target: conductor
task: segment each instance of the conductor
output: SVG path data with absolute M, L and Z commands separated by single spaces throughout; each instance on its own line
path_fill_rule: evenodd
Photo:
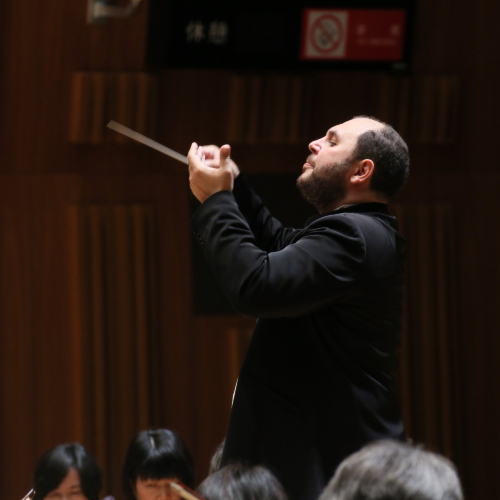
M 200 146 L 193 142 L 188 155 L 191 191 L 201 204 L 192 218 L 192 228 L 229 301 L 237 312 L 258 319 L 238 380 L 221 464 L 237 461 L 266 465 L 277 475 L 292 500 L 315 500 L 342 460 L 371 441 L 384 438 L 405 439 L 395 386 L 396 354 L 400 332 L 405 241 L 399 233 L 396 220 L 388 211 L 388 203 L 405 183 L 409 170 L 408 147 L 393 127 L 372 118 L 356 117 L 328 130 L 325 136 L 309 144 L 309 154 L 296 184 L 304 198 L 316 207 L 319 214 L 309 219 L 302 229 L 286 228 L 269 213 L 230 157 L 230 147 Z

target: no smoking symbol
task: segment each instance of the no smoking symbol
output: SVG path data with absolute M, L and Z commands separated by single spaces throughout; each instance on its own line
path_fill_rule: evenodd
M 339 18 L 332 14 L 326 14 L 317 18 L 314 22 L 311 28 L 311 42 L 315 50 L 322 53 L 326 53 L 335 52 L 341 45 L 344 39 L 344 29 Z

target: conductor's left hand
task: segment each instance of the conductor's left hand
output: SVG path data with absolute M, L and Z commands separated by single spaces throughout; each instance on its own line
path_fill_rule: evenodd
M 220 148 L 220 162 L 219 167 L 208 166 L 206 162 L 203 147 L 193 143 L 188 153 L 189 175 L 190 188 L 195 197 L 202 203 L 209 197 L 217 192 L 227 190 L 232 192 L 235 175 L 230 163 L 230 145 L 225 145 Z

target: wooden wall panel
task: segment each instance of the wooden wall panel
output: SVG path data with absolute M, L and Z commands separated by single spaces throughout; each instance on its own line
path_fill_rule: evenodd
M 196 431 L 193 450 L 196 463 L 198 481 L 203 480 L 208 472 L 209 461 L 212 455 L 224 437 L 228 423 L 234 389 L 246 348 L 255 324 L 255 320 L 234 315 L 222 316 L 193 316 L 192 326 L 194 333 L 194 345 L 192 369 L 194 374 L 195 385 L 192 395 L 196 405 L 195 424 Z
M 156 396 L 151 391 L 151 380 L 156 374 L 158 352 L 153 348 L 157 336 L 156 291 L 153 285 L 158 271 L 153 249 L 154 214 L 151 206 L 138 204 L 83 205 L 72 208 L 70 222 L 78 227 L 70 232 L 79 238 L 73 246 L 78 252 L 79 279 L 72 284 L 78 288 L 80 310 L 76 312 L 81 321 L 80 328 L 74 332 L 83 348 L 80 355 L 86 360 L 82 372 L 88 382 L 82 390 L 87 413 L 84 440 L 95 451 L 96 457 L 108 473 L 108 487 L 112 492 L 120 489 L 120 472 L 113 466 L 116 449 L 121 449 L 137 429 L 148 428 L 154 419 L 152 403 Z
M 16 471 L 23 471 L 26 467 L 30 469 L 33 464 L 32 458 L 35 453 L 36 433 L 36 390 L 34 382 L 36 375 L 35 369 L 36 353 L 32 334 L 34 323 L 32 307 L 33 293 L 31 279 L 31 254 L 33 241 L 30 222 L 25 206 L 30 204 L 30 197 L 26 194 L 24 179 L 4 179 L 0 183 L 0 382 L 0 425 L 4 430 L 0 436 L 0 450 L 4 451 L 1 461 L 4 465 L 0 485 L 0 495 L 4 498 L 8 498 L 8 492 L 27 493 L 29 485 L 17 480 L 18 490 L 8 488 Z
M 460 91 L 460 82 L 458 76 L 448 75 L 427 75 L 412 77 L 391 75 L 381 78 L 379 84 L 381 98 L 380 103 L 380 110 L 376 113 L 377 117 L 390 124 L 411 144 L 454 144 L 457 126 Z
M 497 334 L 500 328 L 500 289 L 498 285 L 500 278 L 500 266 L 497 257 L 500 251 L 500 238 L 496 227 L 500 212 L 496 199 L 500 183 L 499 176 L 488 176 L 487 182 L 482 175 L 467 177 L 467 198 L 475 201 L 469 204 L 456 206 L 459 217 L 459 281 L 457 290 L 460 323 L 458 353 L 462 368 L 460 413 L 462 420 L 460 443 L 463 448 L 464 463 L 463 476 L 469 498 L 489 498 L 498 482 L 496 459 L 500 438 L 497 421 L 500 413 L 500 400 L 496 396 L 500 373 L 498 361 L 500 354 L 500 338 Z
M 221 144 L 227 140 L 228 108 L 227 103 L 229 98 L 231 78 L 229 72 L 219 71 L 170 70 L 161 73 L 159 93 L 159 120 L 158 125 L 160 141 L 186 155 L 193 141 L 203 144 Z
M 65 170 L 77 160 L 77 151 L 67 142 L 71 73 L 84 70 L 131 71 L 143 69 L 146 32 L 147 0 L 143 3 L 134 16 L 128 19 L 111 20 L 108 24 L 90 26 L 86 24 L 87 1 L 65 2 L 61 1 L 34 3 L 28 0 L 12 1 L 4 0 L 1 23 L 3 44 L 0 49 L 2 57 L 2 75 L 0 101 L 3 112 L 0 121 L 3 133 L 0 139 L 0 145 L 7 161 L 0 166 L 1 171 L 30 171 Z
M 441 204 L 409 205 L 395 207 L 401 231 L 408 240 L 407 277 L 405 292 L 405 305 L 401 352 L 400 382 L 403 416 L 408 437 L 448 456 L 456 462 L 459 457 L 456 449 L 457 431 L 460 421 L 457 409 L 456 393 L 458 382 L 456 347 L 457 340 L 456 279 L 455 237 L 453 229 L 453 216 L 451 206 Z
M 1 453 L 0 497 L 19 498 L 27 491 L 34 460 L 47 448 L 63 440 L 84 439 L 89 427 L 83 395 L 86 382 L 77 325 L 75 234 L 67 218 L 68 208 L 78 203 L 151 203 L 158 217 L 154 247 L 158 253 L 158 336 L 154 341 L 162 360 L 150 382 L 153 426 L 169 426 L 180 432 L 193 450 L 200 471 L 223 433 L 228 413 L 227 399 L 239 359 L 233 352 L 235 330 L 244 334 L 250 326 L 232 316 L 213 318 L 191 316 L 188 188 L 183 167 L 137 144 L 71 144 L 68 139 L 72 75 L 76 72 L 143 72 L 147 14 L 147 0 L 134 17 L 97 26 L 86 26 L 86 0 L 39 2 L 28 0 L 1 0 L 0 5 L 0 225 L 0 397 L 2 426 Z M 500 245 L 494 222 L 498 217 L 498 177 L 496 160 L 498 55 L 494 36 L 500 5 L 496 0 L 461 1 L 423 0 L 418 2 L 411 74 L 394 77 L 379 72 L 331 72 L 308 74 L 306 132 L 292 143 L 266 143 L 262 134 L 245 144 L 234 144 L 234 155 L 249 172 L 299 172 L 309 140 L 320 136 L 333 124 L 360 113 L 397 117 L 396 124 L 411 124 L 407 137 L 413 154 L 412 177 L 401 203 L 450 203 L 454 214 L 457 269 L 454 282 L 457 304 L 457 352 L 435 345 L 437 358 L 450 354 L 458 364 L 459 391 L 456 399 L 461 421 L 452 449 L 461 456 L 461 470 L 470 497 L 488 499 L 496 496 L 496 456 L 500 443 L 497 397 L 499 344 L 495 333 L 500 327 L 497 254 Z M 243 124 L 229 104 L 235 91 L 232 72 L 167 71 L 159 74 L 158 139 L 184 153 L 192 141 L 225 143 L 229 131 L 252 125 L 269 114 L 270 89 Z M 121 443 L 106 474 L 116 478 L 126 443 Z M 449 450 L 438 430 L 426 416 L 427 431 Z M 454 127 L 437 127 L 448 114 L 453 115 Z M 268 132 L 278 141 L 284 131 L 271 127 Z M 421 113 L 415 135 L 414 130 L 415 106 Z M 437 141 L 427 138 L 429 131 L 440 130 Z M 432 107 L 422 103 L 420 95 L 429 95 Z M 422 233 L 433 222 L 424 221 Z M 211 371 L 211 359 L 220 360 Z
M 156 137 L 156 129 L 158 101 L 158 78 L 154 75 L 143 72 L 104 72 L 100 71 L 88 72 L 79 71 L 72 74 L 71 83 L 71 96 L 69 110 L 69 127 L 68 140 L 73 143 L 87 143 L 100 144 L 107 142 L 126 143 L 129 139 L 106 128 L 111 119 L 149 137 Z
M 9 409 L 1 414 L 2 423 L 9 432 L 3 434 L 0 460 L 15 467 L 16 474 L 6 468 L 1 475 L 0 495 L 4 498 L 20 498 L 28 487 L 35 462 L 42 452 L 59 443 L 76 440 L 81 441 L 100 458 L 105 468 L 107 492 L 119 493 L 118 479 L 125 450 L 131 435 L 141 428 L 164 426 L 178 429 L 191 447 L 193 427 L 190 366 L 192 341 L 186 311 L 179 306 L 189 302 L 189 261 L 180 257 L 188 254 L 189 237 L 187 225 L 188 203 L 186 178 L 171 176 L 142 177 L 104 176 L 1 176 L 6 205 L 2 205 L 0 240 L 2 271 L 0 302 L 2 325 L 0 336 L 2 381 L 0 395 L 3 408 Z M 109 299 L 115 304 L 116 295 L 102 301 L 115 336 L 110 348 L 116 356 L 102 355 L 102 363 L 98 362 L 100 351 L 88 352 L 82 333 L 81 293 L 76 293 L 82 282 L 80 263 L 75 256 L 77 232 L 68 219 L 68 212 L 76 203 L 95 202 L 131 203 L 131 215 L 125 219 L 117 214 L 114 263 L 132 269 L 133 295 L 120 298 L 121 303 L 128 298 L 137 312 L 131 322 L 126 309 L 114 319 L 110 315 Z M 144 310 L 142 279 L 157 283 L 154 289 L 162 291 L 149 298 L 146 305 L 157 304 L 155 317 L 156 325 L 147 347 L 155 356 L 138 356 L 145 343 L 131 344 L 125 350 L 124 335 L 132 327 L 141 333 L 148 321 L 153 321 Z M 127 254 L 119 242 L 127 226 L 135 235 L 146 231 L 145 221 L 134 207 L 137 202 L 146 199 L 159 215 L 147 231 L 153 241 L 145 248 L 140 237 Z M 147 248 L 152 249 L 165 259 L 147 276 L 139 271 Z M 128 364 L 132 362 L 147 380 L 139 384 L 142 390 L 129 392 L 137 383 Z M 124 277 L 116 275 L 111 281 L 121 294 L 125 288 Z M 90 369 L 102 371 L 106 376 L 93 385 Z M 96 443 L 96 427 L 103 426 L 102 441 Z M 102 460 L 100 448 L 104 443 L 108 459 Z M 93 415 L 94 403 L 101 403 L 102 410 Z M 130 266 L 126 260 L 133 255 L 137 266 Z M 120 221 L 127 222 L 123 232 L 120 228 Z

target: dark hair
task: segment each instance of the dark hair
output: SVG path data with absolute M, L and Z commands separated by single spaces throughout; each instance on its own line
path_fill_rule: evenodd
M 165 429 L 142 431 L 136 434 L 130 443 L 124 463 L 122 475 L 122 487 L 127 500 L 135 500 L 134 489 L 137 478 L 146 479 L 178 478 L 185 486 L 194 487 L 194 469 L 190 453 L 184 442 L 175 432 Z
M 251 467 L 236 463 L 227 465 L 205 479 L 198 488 L 198 493 L 208 500 L 287 500 L 286 494 L 282 486 L 275 476 L 266 468 L 261 466 L 255 466 Z
M 451 462 L 442 456 L 405 443 L 388 440 L 372 443 L 345 459 L 339 466 L 333 477 L 318 500 L 464 500 L 459 479 L 454 466 Z
M 385 126 L 379 130 L 370 130 L 363 133 L 358 137 L 358 141 L 352 155 L 352 161 L 367 159 L 373 160 L 375 166 L 370 185 L 371 190 L 382 194 L 391 199 L 396 195 L 406 182 L 409 174 L 409 157 L 408 148 L 405 142 L 397 132 L 389 125 L 371 117 L 358 116 L 357 118 L 369 118 L 379 122 Z
M 81 490 L 88 500 L 98 500 L 99 496 L 99 492 L 102 486 L 102 476 L 101 471 L 97 463 L 90 453 L 79 443 L 59 445 L 45 453 L 40 459 L 36 467 L 33 477 L 33 488 L 36 492 L 33 500 L 41 500 L 58 487 L 71 469 L 75 469 L 79 473 Z

